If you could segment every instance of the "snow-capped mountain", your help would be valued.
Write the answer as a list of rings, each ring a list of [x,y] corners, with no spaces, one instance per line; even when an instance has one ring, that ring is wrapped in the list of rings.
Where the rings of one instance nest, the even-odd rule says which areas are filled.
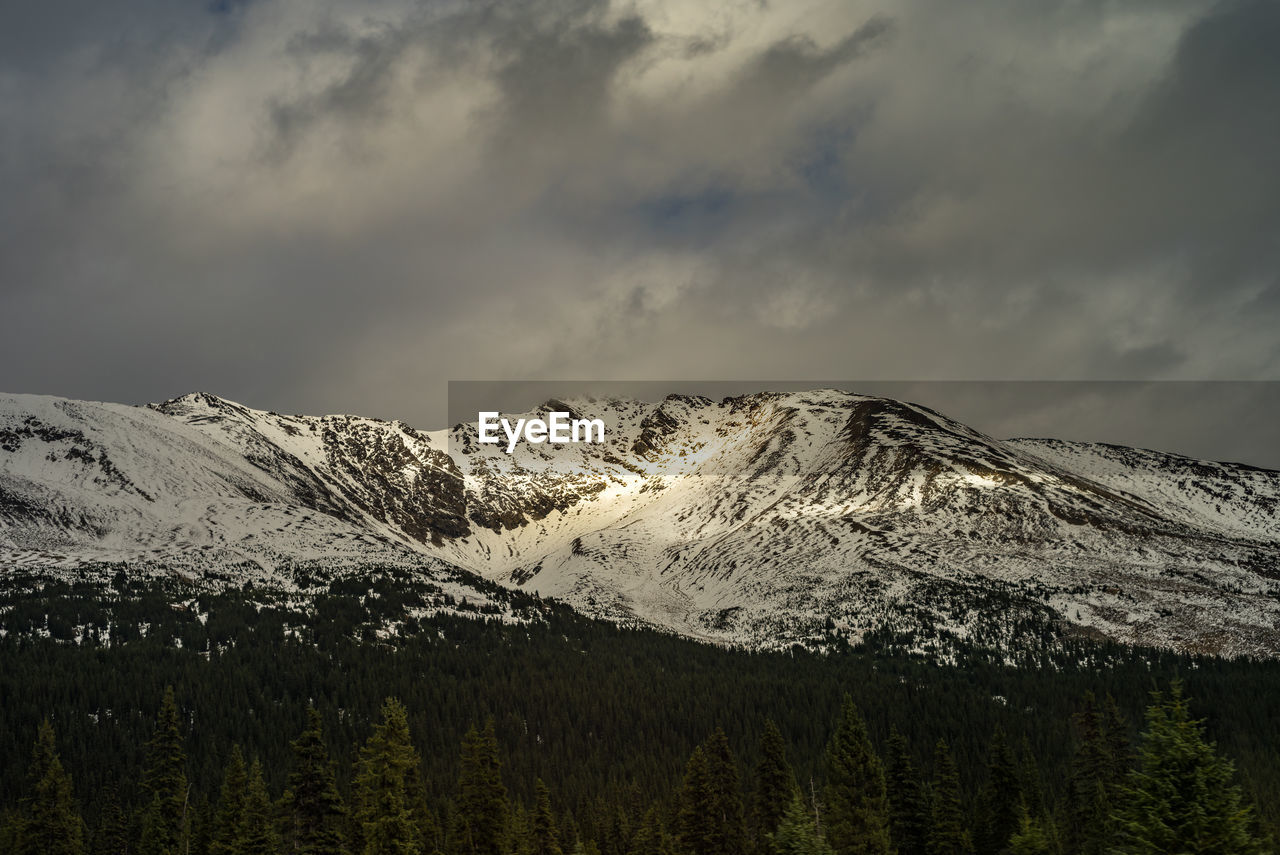
[[[582,399],[548,402],[538,412],[566,411],[606,422],[606,442],[598,444],[518,444],[514,453],[477,441],[475,424],[426,434],[403,424],[349,416],[285,417],[198,393],[144,408],[28,396],[0,396],[0,566],[69,567],[109,560],[202,573],[233,562],[283,584],[298,560],[337,564],[373,561],[467,570],[493,581],[563,599],[588,614],[643,621],[695,637],[764,646],[885,628],[929,640],[944,635],[1000,645],[1043,625],[1125,641],[1224,654],[1280,655],[1280,472],[1113,446],[1026,439],[996,441],[923,406],[833,391],[726,398],[669,397],[659,403]]]

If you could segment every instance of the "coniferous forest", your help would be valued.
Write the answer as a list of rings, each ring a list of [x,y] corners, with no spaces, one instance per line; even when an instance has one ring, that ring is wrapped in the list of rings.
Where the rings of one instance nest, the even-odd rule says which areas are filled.
[[[176,597],[172,585],[131,583],[122,574],[112,586],[45,584],[5,596],[0,606],[0,852],[233,855],[282,852],[453,855],[736,855],[852,853],[1273,853],[1280,788],[1280,668],[1270,662],[1226,661],[1063,638],[1022,656],[958,646],[946,665],[915,653],[888,632],[853,646],[839,642],[767,653],[722,649],[647,630],[587,620],[558,605],[494,589],[504,608],[451,603],[451,609],[410,617],[419,590],[395,578],[340,582],[306,604],[252,589]]]

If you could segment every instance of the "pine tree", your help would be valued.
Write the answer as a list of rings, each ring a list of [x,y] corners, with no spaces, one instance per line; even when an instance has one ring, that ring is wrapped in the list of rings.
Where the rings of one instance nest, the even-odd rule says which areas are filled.
[[[1107,695],[1100,717],[1108,762],[1107,785],[1113,795],[1123,784],[1134,764],[1133,750],[1130,742],[1129,725],[1112,695]]]
[[[234,745],[225,771],[210,839],[209,855],[239,855],[239,842],[243,830],[248,781],[248,773],[239,745]]]
[[[1175,682],[1168,698],[1156,693],[1154,703],[1147,709],[1146,724],[1139,750],[1139,767],[1130,773],[1123,803],[1114,815],[1117,831],[1116,853],[1122,855],[1171,852],[1189,855],[1261,855],[1265,847],[1253,832],[1253,812],[1235,781],[1233,763],[1217,755],[1215,744],[1205,741],[1203,722],[1191,718],[1187,699],[1183,696],[1180,684]]]
[[[1021,758],[1020,763],[1019,784],[1026,810],[1031,819],[1042,819],[1048,815],[1048,809],[1040,776],[1040,771],[1029,743],[1024,736],[1020,749]]]
[[[602,842],[601,850],[604,855],[625,855],[630,846],[633,835],[633,827],[632,818],[625,804],[615,805],[610,813],[610,821],[607,832],[606,841]]]
[[[529,833],[531,842],[530,855],[563,855],[559,840],[559,835],[551,808],[549,790],[540,778],[535,780],[535,807],[529,819]]]
[[[705,840],[707,832],[706,827],[712,814],[710,788],[705,755],[702,745],[697,745],[686,764],[678,802],[676,835],[680,850],[685,855],[704,855],[708,848]]]
[[[579,841],[579,830],[573,814],[570,810],[566,809],[560,820],[559,826],[562,849],[568,853],[574,852]]]
[[[650,808],[645,814],[641,823],[632,839],[627,855],[672,855],[671,841],[664,827],[660,810],[656,806]]]
[[[817,829],[813,814],[796,791],[776,831],[767,837],[767,847],[765,851],[772,855],[834,855],[834,850]]]
[[[974,836],[974,848],[980,852],[1000,853],[1013,835],[1019,830],[1023,803],[1017,762],[1001,728],[997,727],[993,735],[989,748],[988,777],[979,797],[978,820]]]
[[[950,750],[945,741],[939,740],[935,748],[935,776],[932,789],[932,819],[928,842],[928,852],[932,855],[969,855],[974,851],[965,825],[958,772]]]
[[[1056,853],[1060,851],[1059,832],[1044,795],[1040,771],[1029,743],[1024,736],[1021,747],[1021,756],[1020,786],[1023,797],[1023,810],[1033,831],[1020,827],[1019,834],[1032,833],[1043,835],[1049,852]],[[1036,845],[1033,837],[1027,842],[1022,842],[1024,847]]]
[[[1011,855],[1050,855],[1053,851],[1050,835],[1046,833],[1045,829],[1041,820],[1033,818],[1024,807],[1020,814],[1018,829],[1011,836],[1005,851]]]
[[[210,855],[211,840],[215,818],[214,806],[210,802],[208,796],[202,793],[198,798],[190,812],[191,818],[187,855]]]
[[[893,729],[890,736],[886,760],[886,793],[888,799],[891,839],[898,855],[926,855],[929,824],[927,805],[922,785],[910,758],[907,742],[897,730]]]
[[[0,852],[16,852],[19,845],[21,829],[21,817],[17,810],[9,808],[0,813]]]
[[[454,841],[457,848],[455,855],[503,855],[507,836],[509,816],[507,801],[507,791],[501,776],[501,766],[493,720],[489,719],[482,734],[472,726],[464,737],[456,805]]]
[[[421,757],[414,752],[419,761],[411,766],[406,775],[405,788],[409,801],[414,824],[418,832],[419,850],[426,855],[437,853],[439,843],[439,829],[436,824],[435,816],[428,805],[426,786],[422,771]]]
[[[694,752],[687,766],[678,813],[678,837],[682,850],[690,855],[740,855],[745,849],[746,838],[737,768],[723,730],[717,728]]]
[[[520,801],[510,806],[508,822],[509,845],[508,852],[512,855],[531,855],[534,845],[531,822],[529,813]]]
[[[73,796],[71,779],[63,767],[57,752],[54,730],[47,719],[40,724],[28,773],[28,792],[21,801],[14,852],[18,855],[81,855],[84,851],[84,824]]]
[[[345,852],[345,834],[346,810],[337,787],[335,771],[324,742],[322,719],[315,707],[308,707],[306,728],[292,744],[293,763],[288,778],[288,788],[282,801],[285,824],[285,851],[299,855],[340,855]]]
[[[764,851],[768,837],[775,832],[798,792],[794,774],[787,760],[784,740],[775,723],[771,720],[766,720],[761,743],[761,758],[755,770],[755,786],[752,796],[752,822],[757,850]]]
[[[1072,851],[1081,855],[1101,855],[1109,851],[1113,835],[1110,813],[1120,783],[1119,770],[1128,765],[1127,759],[1122,759],[1119,766],[1113,755],[1096,700],[1092,692],[1086,692],[1082,709],[1073,716],[1076,744],[1072,762],[1068,810],[1069,826],[1068,838]]]
[[[824,799],[826,807],[826,838],[838,855],[887,855],[890,851],[888,808],[882,766],[870,742],[865,725],[850,696],[845,695],[839,721],[825,755],[826,782]]]
[[[712,803],[711,829],[708,839],[711,853],[729,853],[739,855],[746,849],[746,838],[742,800],[737,764],[723,730],[717,727],[704,743],[704,750],[707,764],[708,780],[711,787]]]
[[[280,838],[275,826],[272,803],[264,779],[261,764],[256,759],[248,771],[240,833],[237,842],[237,855],[277,855],[281,850]]]
[[[185,770],[186,761],[178,710],[173,689],[171,685],[165,690],[154,733],[148,747],[148,759],[142,782],[144,804],[139,855],[183,855],[188,829],[188,786]]]
[[[113,785],[104,789],[98,825],[94,836],[93,855],[128,855],[129,839],[128,818],[120,802],[118,787]]]
[[[362,749],[353,786],[356,807],[355,823],[361,843],[360,855],[420,855],[423,849],[422,830],[417,821],[415,803],[419,796],[416,791],[421,761],[412,744],[408,728],[407,710],[400,701],[388,697],[382,708],[382,719]]]

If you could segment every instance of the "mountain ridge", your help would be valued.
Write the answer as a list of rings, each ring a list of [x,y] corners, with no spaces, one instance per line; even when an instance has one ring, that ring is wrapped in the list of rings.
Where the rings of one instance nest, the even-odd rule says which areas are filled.
[[[818,640],[832,631],[853,638],[881,628],[923,638],[990,636],[993,644],[1013,644],[1019,614],[1062,633],[1094,633],[1125,642],[1231,655],[1276,656],[1280,641],[1280,472],[1141,449],[1049,439],[997,440],[921,405],[831,390],[755,394],[722,399],[672,395],[659,402],[553,398],[531,413],[554,407],[605,419],[607,441],[598,445],[519,445],[513,454],[475,442],[475,425],[421,432],[404,423],[349,415],[295,416],[257,410],[202,392],[140,407],[37,396],[0,396],[0,566],[70,568],[107,560],[177,565],[198,576],[222,562],[244,562],[286,585],[289,565],[301,561],[351,565],[371,561],[454,569],[565,601],[589,615],[645,622],[697,638],[759,647]],[[1005,615],[982,605],[995,595]]]

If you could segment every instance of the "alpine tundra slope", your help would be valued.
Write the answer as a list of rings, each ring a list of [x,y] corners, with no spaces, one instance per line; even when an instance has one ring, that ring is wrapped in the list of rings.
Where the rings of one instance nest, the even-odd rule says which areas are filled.
[[[0,564],[14,578],[35,573],[78,577],[108,565],[140,573],[176,574],[192,583],[290,587],[303,567],[402,566],[465,588],[469,574],[565,601],[588,615],[652,625],[697,638],[765,648],[883,630],[918,639],[925,650],[940,637],[1000,646],[1030,632],[1073,634],[1222,655],[1280,655],[1280,472],[1123,447],[1042,439],[994,440],[923,406],[829,390],[791,394],[763,393],[721,400],[673,395],[658,403],[611,399],[553,400],[514,421],[561,412],[606,423],[603,443],[494,445],[478,443],[475,424],[422,433],[402,423],[349,416],[292,416],[257,410],[202,393],[142,407],[33,396],[0,396]]]

